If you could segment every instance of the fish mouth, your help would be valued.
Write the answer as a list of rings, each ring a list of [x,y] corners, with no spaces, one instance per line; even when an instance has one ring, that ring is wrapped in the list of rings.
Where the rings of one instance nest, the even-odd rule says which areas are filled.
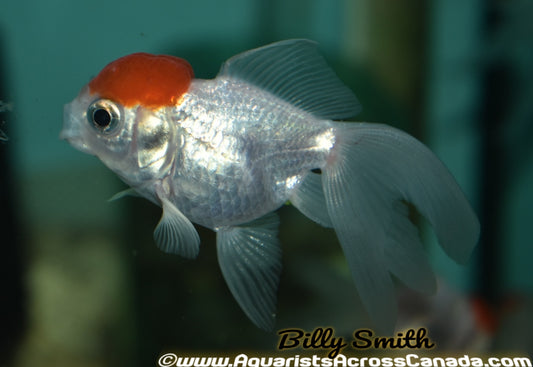
[[[85,153],[87,153],[91,154],[86,144],[79,138],[70,134],[70,131],[67,131],[63,129],[60,134],[60,139],[65,140],[73,147]]]
[[[92,154],[89,149],[89,147],[85,143],[82,137],[82,130],[81,132],[82,124],[80,120],[76,118],[72,112],[72,103],[64,106],[63,117],[63,127],[59,135],[59,139],[65,140],[73,147],[85,153]]]

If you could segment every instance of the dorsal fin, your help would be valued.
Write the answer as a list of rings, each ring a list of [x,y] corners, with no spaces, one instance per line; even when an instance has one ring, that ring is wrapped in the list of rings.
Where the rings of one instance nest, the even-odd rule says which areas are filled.
[[[316,43],[308,40],[295,39],[278,42],[239,54],[226,61],[221,68],[219,75],[243,80],[268,91],[294,105],[321,118],[334,119],[346,119],[354,116],[361,111],[361,106],[353,92],[343,84],[326,62],[324,58],[318,53]]]
[[[90,81],[89,86],[91,93],[97,94],[102,98],[108,98],[127,107],[138,105],[153,109],[178,103],[183,94],[188,91],[193,75],[193,70],[189,63],[183,59],[177,57],[165,55],[154,55],[146,53],[134,53],[115,60],[106,66],[95,78]]]

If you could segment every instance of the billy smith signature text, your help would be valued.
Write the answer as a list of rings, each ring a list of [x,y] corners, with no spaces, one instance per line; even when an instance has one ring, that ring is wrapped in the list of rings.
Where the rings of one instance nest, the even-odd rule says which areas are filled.
[[[412,349],[432,349],[435,345],[429,338],[427,329],[423,328],[417,329],[410,329],[399,332],[393,337],[386,337],[374,336],[373,330],[367,329],[359,329],[354,332],[351,347],[355,349],[367,349],[371,348],[380,349],[401,349],[405,348]],[[317,328],[310,332],[299,329],[285,329],[278,332],[279,338],[278,350],[290,349],[299,347],[305,349],[329,349],[328,357],[335,358],[348,345],[342,337],[335,337],[333,328],[329,327],[327,328]]]

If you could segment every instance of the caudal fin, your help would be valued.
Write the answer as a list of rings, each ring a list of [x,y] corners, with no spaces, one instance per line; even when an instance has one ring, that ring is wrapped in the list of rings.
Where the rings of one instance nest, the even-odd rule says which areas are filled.
[[[377,328],[383,332],[393,332],[397,310],[391,272],[409,287],[422,291],[431,292],[435,287],[435,279],[421,244],[417,228],[409,219],[407,203],[412,203],[431,224],[443,249],[456,262],[465,263],[478,239],[480,223],[458,185],[448,170],[430,150],[410,135],[386,125],[362,123],[336,123],[337,141],[327,166],[323,168],[322,181],[327,210],[344,252],[361,299]]]

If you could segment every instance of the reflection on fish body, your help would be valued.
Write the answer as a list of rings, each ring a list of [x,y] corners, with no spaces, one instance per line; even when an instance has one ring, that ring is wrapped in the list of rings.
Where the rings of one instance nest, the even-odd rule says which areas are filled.
[[[216,230],[218,260],[228,286],[243,310],[256,325],[269,330],[274,325],[276,293],[281,269],[281,249],[277,238],[278,218],[274,211],[288,200],[305,215],[321,225],[333,228],[338,236],[363,304],[379,331],[392,331],[396,316],[396,305],[391,274],[416,290],[431,292],[435,286],[435,279],[420,242],[417,229],[409,219],[406,203],[412,203],[432,224],[441,245],[450,257],[459,262],[466,261],[477,241],[479,230],[477,218],[451,174],[425,146],[404,132],[382,124],[336,122],[355,116],[361,108],[355,96],[336,76],[319,54],[314,43],[306,40],[287,40],[242,53],[227,61],[216,78],[211,80],[194,79],[191,66],[182,59],[141,53],[123,57],[106,66],[64,110],[64,125],[61,136],[80,150],[97,156],[138,194],[161,206],[164,213],[154,233],[155,242],[163,251],[193,258],[198,254],[200,240],[192,222]]]

